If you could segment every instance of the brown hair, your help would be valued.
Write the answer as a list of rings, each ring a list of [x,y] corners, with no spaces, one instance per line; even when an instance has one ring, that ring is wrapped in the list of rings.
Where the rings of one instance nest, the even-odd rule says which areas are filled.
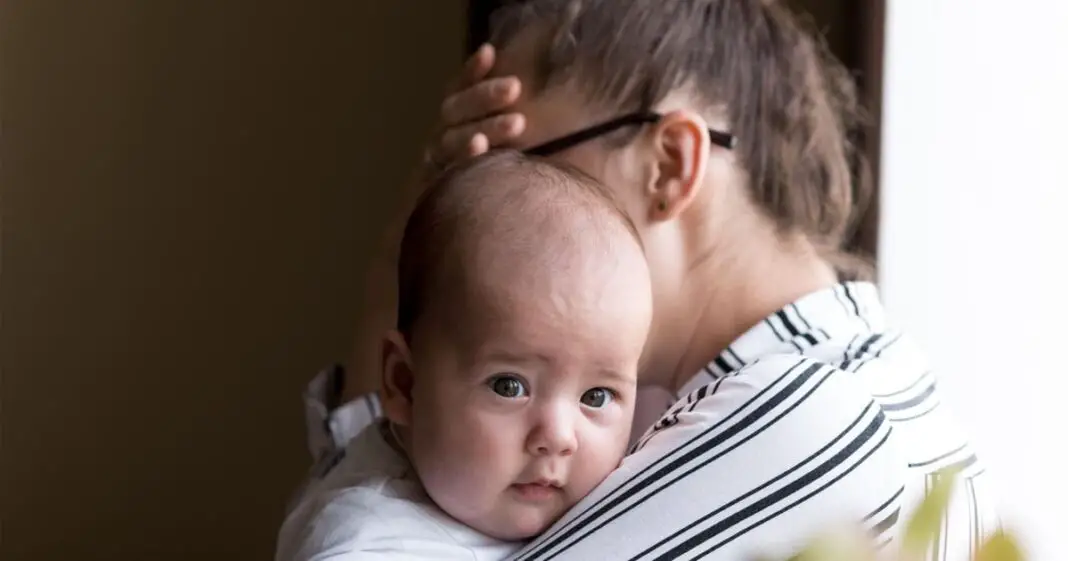
[[[507,258],[510,267],[533,267],[546,270],[592,246],[599,255],[612,255],[620,238],[642,249],[636,228],[608,189],[595,179],[568,165],[545,160],[509,150],[503,150],[460,161],[432,177],[405,225],[398,263],[398,301],[397,330],[410,339],[415,322],[433,305],[452,306],[482,265],[473,256],[478,250],[492,245],[494,256]]]
[[[769,0],[529,0],[506,5],[494,14],[492,41],[501,49],[525,29],[533,28],[549,37],[537,66],[534,90],[564,83],[577,88],[588,100],[627,110],[647,110],[678,88],[690,88],[707,107],[725,110],[731,132],[738,137],[737,158],[749,178],[751,196],[783,232],[804,232],[833,264],[849,277],[868,276],[870,267],[860,258],[846,254],[842,245],[869,199],[870,183],[866,161],[850,140],[861,124],[854,83],[845,68],[833,58],[819,34],[809,32],[798,17],[780,2]]]

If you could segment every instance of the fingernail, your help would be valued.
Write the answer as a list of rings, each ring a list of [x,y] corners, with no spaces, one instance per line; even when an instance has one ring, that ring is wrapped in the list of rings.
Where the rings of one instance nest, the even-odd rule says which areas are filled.
[[[509,115],[501,118],[500,125],[500,129],[504,132],[513,132],[518,125],[518,117],[514,115]]]
[[[513,88],[513,80],[504,80],[498,84],[495,88],[495,94],[502,96],[508,96],[511,92]]]

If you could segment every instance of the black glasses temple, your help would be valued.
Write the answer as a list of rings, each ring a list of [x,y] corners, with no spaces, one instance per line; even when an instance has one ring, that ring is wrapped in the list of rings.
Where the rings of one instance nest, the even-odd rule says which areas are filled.
[[[641,112],[626,115],[591,127],[572,134],[531,148],[525,151],[528,155],[543,156],[561,151],[626,126],[649,124],[657,122],[663,117],[657,113]],[[709,128],[710,142],[727,149],[734,149],[737,144],[737,137],[732,134]]]

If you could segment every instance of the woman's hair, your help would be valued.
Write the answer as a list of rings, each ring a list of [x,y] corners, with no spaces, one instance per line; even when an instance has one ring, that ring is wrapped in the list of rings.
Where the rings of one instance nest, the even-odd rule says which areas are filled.
[[[870,273],[863,259],[848,255],[842,248],[871,193],[866,161],[850,140],[861,124],[854,83],[845,68],[835,60],[818,34],[810,32],[788,8],[772,0],[528,0],[505,5],[494,14],[492,40],[500,49],[530,27],[545,35],[545,48],[537,62],[534,91],[565,83],[592,101],[627,111],[649,109],[675,90],[686,88],[710,109],[724,110],[732,133],[737,136],[736,154],[748,178],[752,197],[783,232],[804,232],[845,277],[863,277]]]

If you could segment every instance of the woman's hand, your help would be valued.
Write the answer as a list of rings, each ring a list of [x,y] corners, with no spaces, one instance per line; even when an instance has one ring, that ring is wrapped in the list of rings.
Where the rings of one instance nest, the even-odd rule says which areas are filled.
[[[477,156],[518,137],[525,129],[525,120],[522,114],[508,111],[520,96],[521,84],[515,76],[489,77],[496,59],[496,50],[490,45],[483,45],[468,60],[443,101],[439,121],[431,141],[424,153],[426,162],[431,169],[421,171],[402,194],[399,211],[395,219],[388,225],[378,257],[369,264],[363,310],[358,323],[354,350],[346,371],[344,398],[348,400],[378,390],[381,373],[381,344],[384,334],[395,325],[396,296],[395,271],[396,254],[407,216],[422,190],[424,174],[461,159]]]
[[[446,165],[456,160],[479,155],[494,147],[505,144],[521,135],[526,125],[524,115],[510,110],[521,94],[521,83],[516,76],[488,77],[496,60],[496,49],[491,45],[485,44],[470,57],[441,106],[440,121],[434,140],[425,153],[427,161],[438,167]]]

